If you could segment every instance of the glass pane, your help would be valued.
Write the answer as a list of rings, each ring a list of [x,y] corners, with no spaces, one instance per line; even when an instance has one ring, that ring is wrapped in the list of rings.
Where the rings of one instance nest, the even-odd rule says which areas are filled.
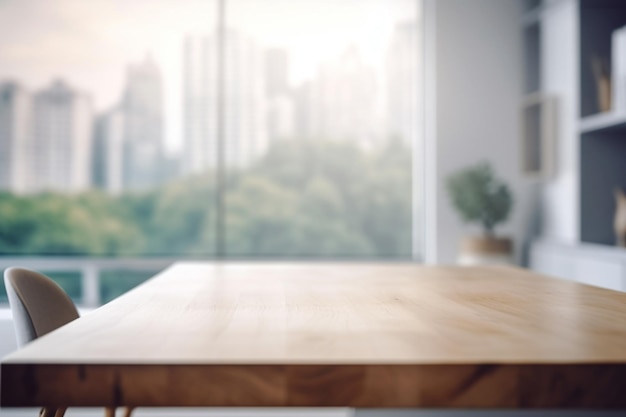
[[[419,1],[413,0],[276,0],[264,2],[249,0],[230,0],[226,6],[224,160],[228,179],[225,191],[225,242],[227,255],[235,257],[312,257],[407,258],[412,256],[413,152],[419,147],[418,70],[421,60],[418,37],[420,33]]]
[[[99,283],[99,290],[102,303],[106,303],[121,295],[157,274],[160,270],[156,269],[154,270],[139,271],[127,270],[121,270],[103,271],[100,276]]]
[[[211,33],[217,25],[216,0],[91,0],[87,2],[80,0],[3,0],[0,6],[0,255],[83,255],[96,256],[212,255],[215,248],[215,217],[214,213],[215,175],[207,161],[213,156],[205,137],[215,120],[215,104],[200,94],[213,87],[207,74],[195,72],[196,61],[215,63],[214,50],[195,43],[193,33]],[[201,142],[200,148],[190,145]]]

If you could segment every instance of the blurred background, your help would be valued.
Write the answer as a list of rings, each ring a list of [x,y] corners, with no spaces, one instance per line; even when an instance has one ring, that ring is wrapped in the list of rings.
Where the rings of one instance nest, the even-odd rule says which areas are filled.
[[[119,295],[180,259],[251,260],[345,260],[441,263],[497,261],[529,267],[545,274],[626,291],[626,197],[619,191],[626,186],[626,2],[617,0],[129,0],[121,1],[33,0],[0,0],[0,268],[18,264],[52,275],[82,308],[93,308]],[[7,303],[3,288],[0,303]],[[9,335],[2,342],[10,349]]]
[[[0,8],[0,253],[23,263],[30,257],[109,258],[107,270],[114,268],[111,258],[152,259],[155,266],[149,271],[105,272],[98,278],[99,296],[92,291],[91,304],[107,301],[159,270],[164,258],[410,259],[421,256],[416,219],[423,211],[413,188],[414,161],[413,149],[419,138],[421,39],[421,3],[415,0],[255,1],[246,0],[122,1],[2,1]],[[68,271],[54,274],[74,297],[80,299],[82,281]]]
[[[548,275],[622,291],[626,290],[626,189],[626,2],[618,0],[229,0],[0,0],[0,268],[18,264],[50,274],[84,310],[96,307],[134,287],[174,261],[188,259],[464,263],[489,262],[518,264]],[[3,287],[0,294],[0,354],[16,348]]]

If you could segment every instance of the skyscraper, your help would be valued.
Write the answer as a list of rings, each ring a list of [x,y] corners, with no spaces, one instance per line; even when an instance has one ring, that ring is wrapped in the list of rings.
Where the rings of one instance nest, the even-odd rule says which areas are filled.
[[[184,168],[187,172],[199,172],[214,167],[218,160],[218,141],[223,140],[223,165],[230,167],[244,167],[264,153],[267,146],[265,80],[262,50],[251,38],[234,30],[227,30],[225,34],[225,72],[222,80],[218,80],[217,61],[217,36],[188,36],[185,41],[184,56]],[[222,82],[223,95],[223,125],[222,138],[218,138],[218,82]]]
[[[278,140],[292,139],[295,134],[295,121],[296,121],[294,96],[291,94],[281,94],[267,98],[267,129],[269,141],[274,142]]]
[[[315,84],[312,80],[306,80],[296,87],[294,92],[295,114],[295,130],[300,138],[307,139],[314,138],[316,130],[314,124],[314,119],[313,115],[314,111],[313,88]]]
[[[364,63],[358,50],[355,46],[351,46],[336,60],[326,62],[320,65],[316,76],[307,87],[300,90],[298,101],[298,109],[307,113],[298,115],[298,124],[307,127],[308,133],[314,139],[349,141],[365,148],[370,146],[379,138],[381,131],[380,117],[376,107],[378,92],[375,71]]]
[[[110,193],[115,194],[120,193],[124,187],[124,175],[123,171],[124,159],[124,149],[125,115],[122,109],[118,105],[110,110],[98,116],[95,124],[93,164],[94,162],[94,184]]]
[[[124,146],[123,177],[124,188],[131,189],[146,189],[157,185],[161,180],[160,165],[163,159],[163,93],[161,72],[151,57],[147,56],[143,63],[130,66],[127,73],[127,81],[122,106],[124,114]]]
[[[416,119],[418,114],[418,99],[421,95],[418,90],[418,57],[422,55],[418,49],[420,45],[417,41],[417,26],[413,20],[396,25],[387,51],[386,60],[387,95],[387,118],[389,130],[392,135],[410,146],[414,143],[418,130],[418,123]]]
[[[28,141],[25,150],[28,174],[25,186],[26,191],[31,192],[46,190],[58,190],[68,192],[80,191],[87,188],[91,181],[92,114],[91,101],[88,96],[73,89],[62,81],[58,79],[49,87],[35,94],[33,104],[32,140]]]
[[[14,82],[0,83],[0,189],[16,192],[24,192],[27,180],[26,149],[30,134],[30,114],[31,98],[24,88]]]
[[[265,53],[265,63],[266,69],[265,73],[266,79],[266,92],[268,97],[280,95],[289,93],[289,82],[288,78],[289,62],[288,52],[285,49],[273,48],[267,50]]]
[[[267,113],[267,129],[269,142],[293,137],[295,133],[296,114],[296,108],[295,95],[290,87],[288,78],[289,66],[289,57],[286,49],[268,49],[265,54],[265,62]]]
[[[217,125],[217,45],[214,37],[210,38],[206,36],[189,36],[185,38],[184,49],[184,62],[183,89],[184,93],[183,112],[184,147],[183,152],[183,169],[188,173],[197,173],[215,165],[217,160],[217,149],[216,145]]]

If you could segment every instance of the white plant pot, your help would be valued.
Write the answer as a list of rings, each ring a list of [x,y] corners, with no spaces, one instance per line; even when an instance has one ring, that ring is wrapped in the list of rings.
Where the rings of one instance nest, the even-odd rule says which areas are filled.
[[[457,261],[458,265],[480,265],[489,264],[510,265],[514,264],[513,253],[513,247],[512,240],[508,238],[484,237],[467,237],[462,240],[459,255]]]

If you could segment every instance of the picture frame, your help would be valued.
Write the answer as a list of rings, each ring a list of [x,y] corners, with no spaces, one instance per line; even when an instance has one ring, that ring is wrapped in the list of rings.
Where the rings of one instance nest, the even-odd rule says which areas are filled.
[[[541,92],[537,92],[527,95],[523,100],[521,112],[521,128],[520,164],[522,174],[528,178],[540,180],[547,179],[553,175],[555,166],[554,159],[554,151],[556,132],[556,101],[554,97]]]

